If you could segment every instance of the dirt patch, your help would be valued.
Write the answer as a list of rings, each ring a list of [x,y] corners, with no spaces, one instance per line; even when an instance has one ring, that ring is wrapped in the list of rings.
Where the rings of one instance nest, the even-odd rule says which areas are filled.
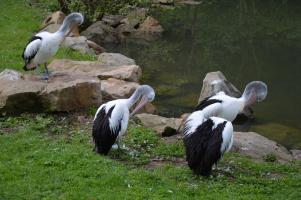
[[[163,137],[162,140],[163,140],[165,144],[173,144],[177,142],[178,141],[182,140],[182,135],[180,134],[176,134],[178,135],[174,135],[169,137]]]

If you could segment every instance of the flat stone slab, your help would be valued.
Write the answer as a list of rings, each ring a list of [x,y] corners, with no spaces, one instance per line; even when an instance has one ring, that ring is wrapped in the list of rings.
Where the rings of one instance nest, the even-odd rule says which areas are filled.
[[[136,65],[127,65],[113,66],[107,65],[97,61],[76,61],[65,59],[61,59],[57,60],[53,60],[48,67],[51,71],[76,74],[86,76],[93,76],[102,79],[114,78],[123,80],[128,81],[138,82],[141,76],[142,72],[140,67]]]
[[[44,112],[67,111],[76,110],[87,107],[100,105],[102,101],[101,82],[98,78],[94,78],[86,76],[76,75],[65,73],[59,73],[55,72],[47,82],[39,79],[40,77],[29,75],[21,75],[19,72],[13,71],[14,74],[19,73],[18,79],[10,80],[4,78],[0,78],[0,112],[14,113],[29,112]]]
[[[162,136],[171,136],[177,134],[181,124],[182,120],[183,119],[175,118],[168,118],[156,115],[143,113],[141,114],[137,114],[136,116],[141,122],[144,126],[153,130]]]
[[[275,156],[276,160],[277,161],[281,163],[290,162],[293,160],[292,154],[284,147],[282,145],[278,144],[274,141],[270,140],[266,138],[265,137],[253,132],[234,132],[234,138],[233,145],[231,151],[240,153],[241,154],[249,156],[254,159],[260,160],[264,160],[268,156]]]
[[[100,81],[102,82],[102,87],[103,99],[106,101],[108,101],[121,98],[127,98],[131,96],[131,95],[139,85],[138,83],[134,82],[129,82],[113,78],[109,78],[109,79]]]

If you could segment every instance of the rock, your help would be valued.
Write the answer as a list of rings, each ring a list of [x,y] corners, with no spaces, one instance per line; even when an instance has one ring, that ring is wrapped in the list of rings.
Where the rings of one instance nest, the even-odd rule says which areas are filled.
[[[114,66],[131,65],[136,65],[135,60],[134,60],[123,55],[119,53],[103,53],[98,56],[98,63],[99,61],[102,65],[109,66]]]
[[[293,149],[295,150],[290,150],[291,154],[292,152],[293,159],[297,161],[301,161],[301,150]]]
[[[234,140],[233,145],[231,151],[240,153],[241,154],[249,156],[254,159],[259,160],[264,160],[266,156],[272,155],[275,156],[277,161],[281,163],[284,163],[292,161],[292,156],[288,150],[284,147],[279,144],[260,135],[256,133],[252,132],[235,132],[234,135]]]
[[[121,41],[125,41],[126,39],[131,37],[132,35],[136,30],[136,29],[132,27],[129,23],[126,23],[119,25],[116,29],[118,36],[118,37]]]
[[[111,15],[105,14],[102,18],[101,20],[107,24],[115,28],[121,24],[121,22],[125,17],[121,15]]]
[[[6,69],[0,73],[0,80],[17,80],[21,79],[22,76],[21,73],[18,72],[14,70]]]
[[[77,110],[81,108],[87,108],[93,105],[100,105],[102,101],[102,97],[100,80],[86,76],[77,76],[66,74],[60,74],[49,82],[41,93],[42,101],[44,105],[47,105],[44,110],[52,112],[55,111],[68,111]]]
[[[151,103],[147,103],[138,113],[138,114],[142,113],[155,114],[157,113],[157,110],[155,106]]]
[[[152,0],[152,3],[155,4],[169,5],[173,5],[174,4],[174,0]]]
[[[138,28],[139,24],[143,22],[146,19],[147,15],[147,10],[144,8],[137,8],[133,10],[128,14],[128,16],[122,20],[121,19],[121,23],[128,24],[133,28]]]
[[[62,24],[49,24],[49,25],[42,29],[40,32],[46,31],[47,32],[53,33],[59,30],[59,29],[61,25]]]
[[[199,103],[204,99],[207,97],[208,97],[212,96],[221,91],[224,91],[227,95],[235,97],[239,97],[241,96],[241,92],[233,85],[228,81],[222,73],[223,72],[218,71],[217,72],[213,72],[207,73],[205,79],[203,80],[203,84],[200,96],[198,102]]]
[[[102,53],[106,52],[106,49],[102,47],[94,42],[89,40],[87,40],[87,43],[90,48],[92,48],[97,55]]]
[[[208,97],[212,96],[221,91],[225,92],[228,95],[234,97],[239,97],[241,96],[241,92],[231,83],[230,83],[220,71],[216,71],[218,72],[213,72],[207,73],[205,79],[204,77],[201,93],[199,97],[198,104],[207,97]],[[251,117],[252,113],[252,109],[245,109],[244,114],[245,116],[250,117]]]
[[[47,26],[51,24],[62,24],[64,19],[66,15],[62,12],[61,11],[57,11],[53,13],[49,15],[48,15],[42,23],[41,28],[43,29]]]
[[[105,71],[99,74],[98,77],[103,80],[103,79],[107,79],[112,77],[115,78],[128,81],[138,82],[142,74],[141,69],[139,66],[135,65],[124,65],[126,66],[122,66],[116,67],[107,71]]]
[[[102,21],[97,21],[86,29],[86,30],[81,33],[82,35],[87,37],[87,39],[92,41],[100,45],[106,43],[119,43],[119,39],[118,39],[116,30],[114,28],[107,24]]]
[[[46,82],[39,79],[41,78],[30,75],[27,75],[20,79],[16,80],[0,80],[0,112],[15,113],[13,114],[24,112],[48,112],[67,111],[76,110],[93,106],[97,106],[102,103],[101,83],[99,79],[90,77],[70,74],[65,73],[65,74],[54,73],[52,77]]]
[[[44,31],[51,32],[51,33],[55,32],[59,29],[63,22],[66,16],[63,12],[59,11],[57,11],[46,17],[46,18],[43,22],[41,27],[41,31],[40,32]],[[72,30],[69,36],[79,36],[79,30],[78,26],[75,26]]]
[[[19,79],[17,80],[13,80],[9,81],[5,80],[0,80],[0,112],[12,113],[16,114],[28,111],[29,112],[39,112],[43,111],[43,106],[39,94],[45,87],[45,83],[33,81],[29,80]]]
[[[94,50],[89,47],[87,38],[85,36],[81,36],[79,37],[66,37],[62,44],[62,46],[76,50],[84,54],[90,54],[95,55],[95,54]]]
[[[131,96],[131,95],[139,85],[138,83],[133,82],[129,82],[112,78],[107,79],[109,80],[102,80],[101,83],[102,83],[101,88],[103,96],[104,101],[108,101],[121,98],[127,98]]]
[[[137,114],[136,116],[141,122],[144,126],[153,130],[162,136],[169,136],[177,134],[182,120],[177,118],[167,118],[156,115],[151,114],[147,114],[143,113],[144,114]]]
[[[133,37],[138,38],[147,39],[145,40],[151,41],[158,38],[159,36],[160,38],[163,32],[164,31],[162,27],[157,20],[152,17],[148,16],[143,23],[142,23],[134,34]]]
[[[76,61],[64,59],[59,59],[61,60],[53,60],[48,67],[49,67],[49,69],[57,72],[78,74],[87,76],[98,77],[102,79],[115,78],[128,81],[132,81],[137,82],[141,76],[141,69],[139,66],[135,65],[113,66],[108,66],[105,64],[100,62],[94,61]]]

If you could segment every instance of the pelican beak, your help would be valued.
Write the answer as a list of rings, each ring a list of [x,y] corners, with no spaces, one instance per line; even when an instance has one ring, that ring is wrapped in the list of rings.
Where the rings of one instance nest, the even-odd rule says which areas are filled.
[[[69,36],[69,35],[77,25],[75,24],[71,26],[69,32],[65,35],[66,37]]]
[[[130,114],[130,118],[131,117],[137,113],[140,109],[144,107],[147,102],[148,104],[148,100],[146,96],[142,96],[141,100],[137,106],[135,108]]]

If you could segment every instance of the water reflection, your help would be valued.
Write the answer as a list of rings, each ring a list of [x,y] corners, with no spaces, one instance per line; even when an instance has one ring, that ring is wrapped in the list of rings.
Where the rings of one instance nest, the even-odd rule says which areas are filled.
[[[269,85],[269,95],[265,102],[256,106],[255,111],[256,117],[252,130],[256,130],[270,138],[275,139],[288,147],[301,147],[301,111],[300,107],[301,97],[301,13],[301,1],[264,1],[238,0],[236,1],[206,1],[198,6],[183,6],[171,11],[153,13],[163,25],[165,32],[161,40],[146,44],[128,42],[122,45],[119,50],[130,57],[134,58],[143,69],[144,74],[143,81],[152,85],[156,88],[157,94],[156,104],[161,114],[168,116],[177,116],[185,112],[191,112],[197,101],[201,88],[203,79],[208,72],[220,70],[235,85],[242,90],[247,82],[254,80],[262,80]]]

